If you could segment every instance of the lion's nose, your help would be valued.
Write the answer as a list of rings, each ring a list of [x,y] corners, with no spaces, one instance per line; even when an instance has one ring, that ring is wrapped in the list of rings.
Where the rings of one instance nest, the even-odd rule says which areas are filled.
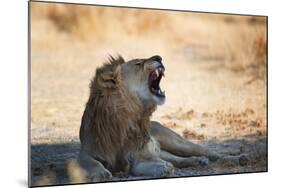
[[[149,60],[151,60],[156,61],[161,63],[162,61],[162,57],[158,55],[155,55],[149,58]]]
[[[162,62],[162,57],[158,55],[154,55],[156,56],[152,56],[152,57],[148,59],[151,61],[155,61],[159,63],[160,65],[157,66],[160,67],[164,70],[165,70],[165,68]]]

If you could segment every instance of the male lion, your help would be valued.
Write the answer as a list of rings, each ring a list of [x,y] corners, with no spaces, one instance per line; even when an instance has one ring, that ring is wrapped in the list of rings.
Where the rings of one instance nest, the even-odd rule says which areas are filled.
[[[109,62],[96,70],[96,74],[90,86],[90,95],[82,118],[82,122],[80,130],[81,150],[79,156],[79,161],[81,165],[86,171],[91,180],[98,181],[106,180],[112,176],[112,173],[122,171],[137,176],[163,177],[172,175],[174,171],[174,167],[185,167],[193,165],[200,165],[208,163],[208,159],[215,160],[223,156],[199,145],[194,144],[186,140],[174,132],[157,122],[150,121],[150,117],[155,110],[157,105],[162,105],[165,101],[165,93],[161,90],[159,85],[161,80],[164,75],[165,69],[160,56],[156,55],[146,59],[134,59],[126,62],[120,55],[118,58],[111,57]]]

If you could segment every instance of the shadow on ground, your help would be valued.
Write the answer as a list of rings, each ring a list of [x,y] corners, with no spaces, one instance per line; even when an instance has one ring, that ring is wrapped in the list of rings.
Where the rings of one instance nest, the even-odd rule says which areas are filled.
[[[239,139],[234,139],[221,141],[211,140],[202,142],[202,145],[204,145],[215,151],[231,155],[246,155],[248,159],[244,164],[234,163],[229,163],[219,160],[215,162],[210,162],[209,165],[201,167],[192,167],[181,169],[176,169],[174,177],[185,177],[205,175],[228,174],[236,173],[257,172],[263,172],[267,171],[267,138],[249,135]],[[72,183],[69,177],[67,168],[71,160],[75,160],[78,155],[80,147],[80,142],[71,142],[73,143],[49,144],[31,145],[31,180],[32,186],[40,185],[61,184],[67,184]],[[120,173],[114,175],[113,181],[143,179],[152,178],[150,177],[134,177]]]

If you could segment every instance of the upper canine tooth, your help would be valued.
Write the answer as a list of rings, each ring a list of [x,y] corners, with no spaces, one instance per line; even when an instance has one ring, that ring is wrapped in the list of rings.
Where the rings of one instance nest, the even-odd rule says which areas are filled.
[[[158,78],[159,75],[159,72],[157,68],[155,71],[155,72]]]

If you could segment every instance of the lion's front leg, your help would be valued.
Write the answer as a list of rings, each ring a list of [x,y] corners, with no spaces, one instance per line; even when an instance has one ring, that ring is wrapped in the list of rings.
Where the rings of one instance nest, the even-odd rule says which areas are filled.
[[[100,162],[96,160],[86,153],[82,151],[83,152],[80,152],[78,160],[81,167],[85,170],[87,177],[84,177],[87,179],[91,181],[104,181],[108,180],[112,178],[112,176],[111,172],[104,167]]]
[[[152,136],[150,140],[142,150],[135,153],[134,154],[133,161],[130,169],[132,174],[136,176],[141,176],[160,177],[166,177],[172,175],[174,172],[174,166],[169,162],[165,161],[160,158],[160,150],[159,145],[156,140],[155,140]]]
[[[183,157],[177,156],[173,154],[166,151],[161,151],[160,156],[163,160],[171,162],[175,167],[179,168],[183,168],[193,166],[203,166],[208,165],[209,161],[205,156],[201,156],[197,157],[198,156],[187,157]]]
[[[136,161],[132,167],[131,172],[134,176],[140,176],[159,177],[167,177],[173,174],[174,173],[174,169],[173,165],[169,162],[159,159],[151,159],[153,160]]]

